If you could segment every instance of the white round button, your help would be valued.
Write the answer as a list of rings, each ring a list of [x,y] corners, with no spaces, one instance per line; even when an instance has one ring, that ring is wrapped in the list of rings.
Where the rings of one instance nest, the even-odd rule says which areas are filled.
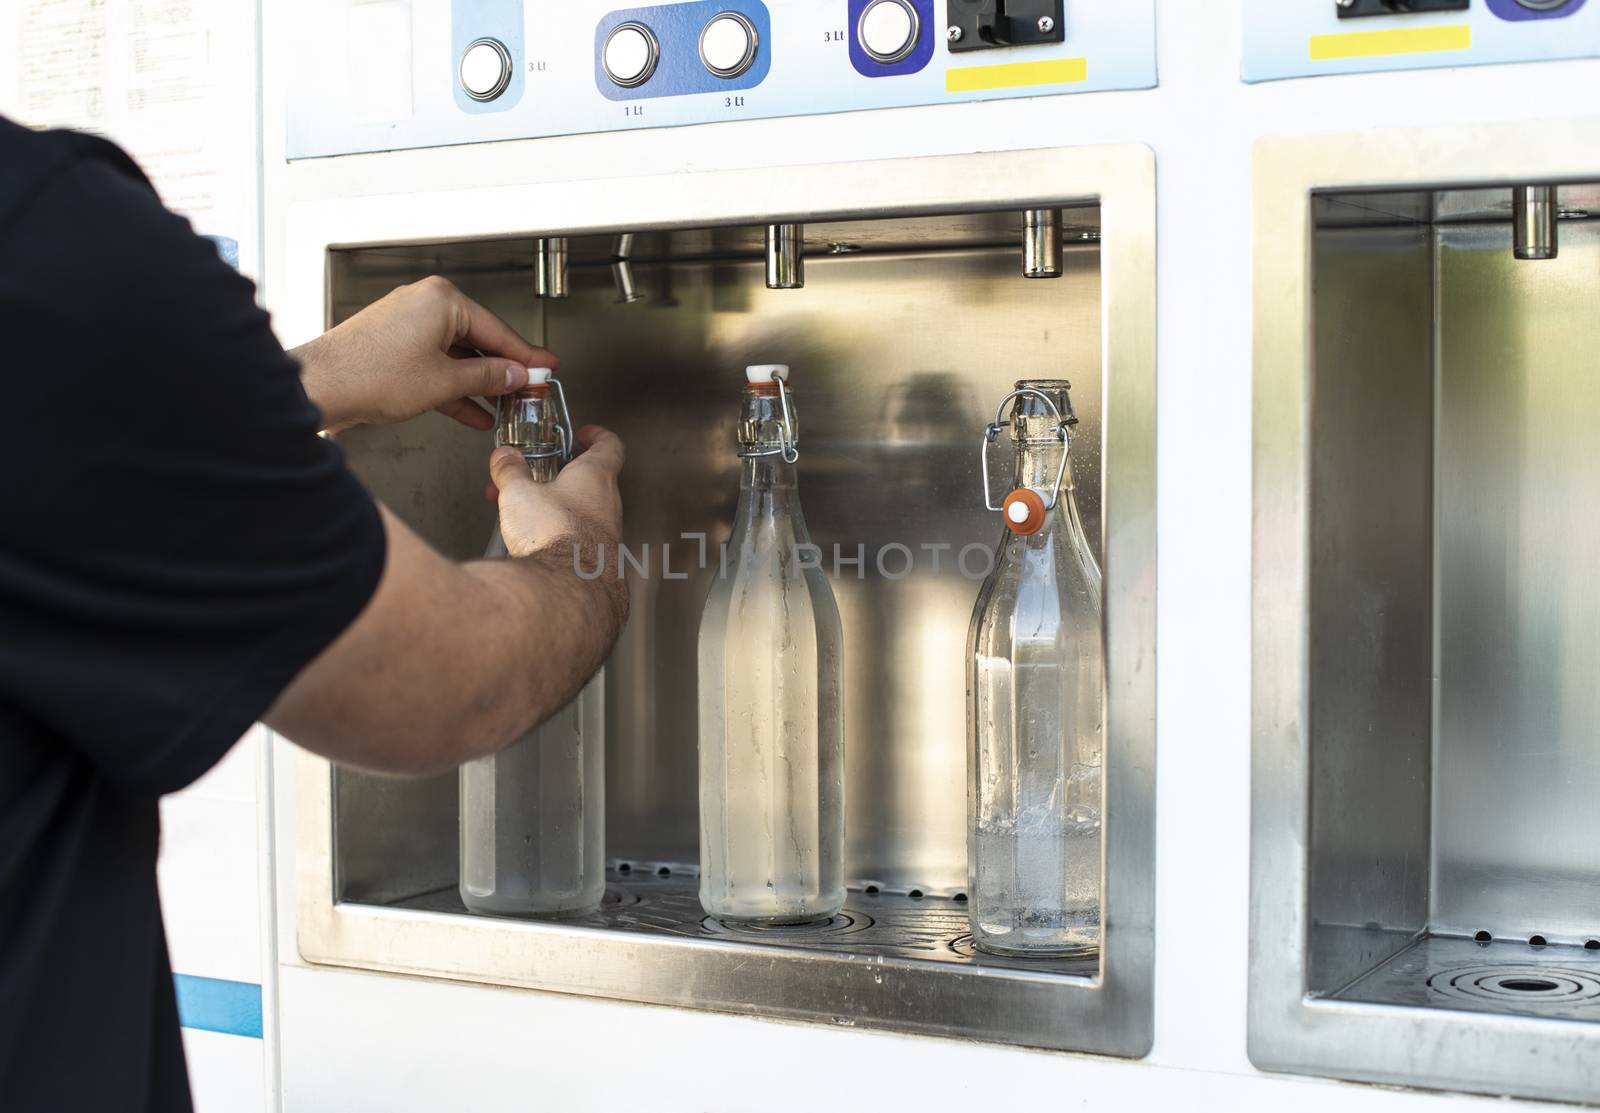
[[[659,56],[659,45],[653,33],[644,25],[637,23],[624,23],[615,28],[607,39],[603,53],[603,65],[610,79],[619,86],[628,87],[638,86],[648,80],[655,70]]]
[[[472,98],[484,101],[495,99],[505,90],[510,81],[511,67],[509,54],[504,46],[495,39],[483,38],[471,43],[462,56],[459,68],[459,77],[462,88]]]
[[[898,61],[910,54],[916,45],[919,29],[919,21],[915,11],[906,0],[875,0],[864,9],[858,23],[857,36],[862,49],[876,61],[887,64]]]
[[[712,18],[702,29],[699,46],[702,63],[714,75],[725,78],[735,77],[747,71],[754,62],[758,46],[758,35],[753,25],[744,15],[734,12],[723,12]]]

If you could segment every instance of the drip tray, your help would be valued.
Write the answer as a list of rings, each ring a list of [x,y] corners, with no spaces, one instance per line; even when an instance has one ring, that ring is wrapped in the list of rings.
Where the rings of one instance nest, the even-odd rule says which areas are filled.
[[[798,951],[922,961],[1092,979],[1099,973],[1097,957],[1025,960],[986,955],[975,950],[969,930],[966,903],[952,899],[850,891],[843,911],[826,924],[777,927],[726,925],[705,914],[698,901],[698,879],[691,873],[625,874],[608,869],[606,895],[597,914],[559,921],[565,926],[589,927],[609,931],[740,943]],[[440,913],[468,914],[455,888],[443,888],[394,902],[392,907]]]
[[[1600,950],[1568,945],[1535,946],[1517,942],[1479,942],[1462,938],[1425,937],[1334,995],[1333,999],[1600,1022]]]

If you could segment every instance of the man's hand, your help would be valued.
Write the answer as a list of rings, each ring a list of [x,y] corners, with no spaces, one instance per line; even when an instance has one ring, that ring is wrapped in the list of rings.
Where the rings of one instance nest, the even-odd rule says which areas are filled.
[[[526,385],[528,365],[556,368],[560,360],[551,352],[528,343],[506,324],[456,289],[448,280],[435,276],[397,289],[327,333],[290,353],[301,362],[304,389],[323,414],[324,429],[336,432],[358,424],[393,424],[435,409],[472,428],[488,430],[494,418],[470,398],[493,397],[515,391]]]
[[[549,483],[535,482],[521,453],[513,447],[500,447],[490,456],[490,497],[499,502],[501,535],[512,557],[532,556],[577,542],[582,545],[615,545],[621,538],[621,503],[617,480],[624,461],[624,446],[615,433],[591,424],[576,431],[582,451]]]
[[[490,495],[498,501],[501,535],[511,557],[542,557],[567,575],[581,568],[597,569],[607,560],[614,562],[621,537],[622,509],[617,479],[626,457],[622,441],[613,433],[596,425],[580,427],[576,437],[584,450],[562,469],[554,482],[535,482],[521,453],[512,447],[500,447],[490,456]],[[627,616],[628,596],[624,579],[610,568],[598,578],[616,612],[618,630]]]

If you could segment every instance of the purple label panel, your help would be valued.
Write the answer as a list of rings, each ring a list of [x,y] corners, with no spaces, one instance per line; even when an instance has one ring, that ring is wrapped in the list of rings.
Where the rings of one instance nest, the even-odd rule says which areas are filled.
[[[865,77],[874,78],[914,74],[925,68],[932,59],[935,45],[935,31],[941,29],[935,26],[933,0],[905,0],[917,16],[917,33],[915,45],[906,57],[891,63],[880,62],[867,53],[860,43],[859,29],[862,14],[875,0],[848,0],[848,42],[850,59],[855,70]]]
[[[1486,0],[1490,11],[1502,19],[1513,21],[1520,21],[1562,18],[1571,15],[1584,6],[1585,0],[1568,0],[1553,7],[1536,9],[1528,7],[1516,0]]]

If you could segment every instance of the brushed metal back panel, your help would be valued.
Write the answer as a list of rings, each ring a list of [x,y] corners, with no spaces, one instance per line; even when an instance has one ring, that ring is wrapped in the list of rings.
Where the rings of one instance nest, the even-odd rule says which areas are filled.
[[[1315,233],[1310,497],[1310,704],[1311,770],[1308,992],[1329,993],[1406,946],[1427,920],[1430,812],[1432,548],[1432,250],[1425,225],[1320,229]]]
[[[1505,225],[1441,229],[1438,262],[1441,294],[1439,709],[1434,927],[1442,930],[1582,941],[1600,932],[1600,540],[1600,392],[1595,357],[1600,350],[1600,224],[1563,222],[1558,259],[1520,263],[1512,256],[1510,230]]]
[[[638,264],[635,279],[647,301],[617,306],[608,268],[574,266],[571,299],[535,307],[527,270],[449,272],[464,289],[557,351],[576,422],[603,422],[623,435],[630,454],[623,485],[629,551],[650,556],[649,575],[631,573],[633,616],[607,668],[608,856],[636,861],[694,862],[697,858],[695,650],[700,612],[713,569],[700,567],[700,543],[682,534],[705,533],[712,551],[728,534],[739,478],[732,434],[746,362],[791,363],[801,428],[801,493],[812,535],[831,567],[834,547],[863,565],[843,565],[833,579],[845,630],[848,866],[851,882],[946,895],[966,889],[964,641],[979,582],[962,574],[955,559],[966,544],[993,548],[1002,524],[983,508],[978,445],[996,404],[1018,377],[1068,376],[1078,417],[1072,470],[1091,543],[1101,548],[1101,334],[1098,248],[1071,248],[1060,280],[1026,281],[1010,247],[809,258],[806,288],[767,291],[759,259]],[[357,430],[341,439],[359,475],[429,541],[454,557],[481,552],[493,518],[481,496],[488,439],[431,416],[392,430]],[[333,296],[338,317],[431,268],[435,255],[407,267],[403,249],[382,248],[361,260],[335,260]],[[420,785],[408,791],[385,785],[389,806],[434,828],[454,817],[454,799]],[[1009,456],[1001,450],[994,460],[997,484],[1008,478]]]

